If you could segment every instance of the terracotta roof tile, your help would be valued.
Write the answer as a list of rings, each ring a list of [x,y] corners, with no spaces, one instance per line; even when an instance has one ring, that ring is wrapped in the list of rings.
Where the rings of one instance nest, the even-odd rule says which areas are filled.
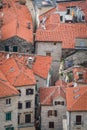
[[[56,86],[52,86],[48,87],[41,87],[40,90],[40,101],[41,105],[52,105],[53,104],[53,100],[58,97],[61,96],[64,98],[66,98],[65,93],[65,88],[64,87]]]
[[[33,66],[33,70],[34,74],[35,74],[45,79],[46,79],[51,68],[52,58],[53,57],[45,56],[36,56],[36,61]]]
[[[12,37],[13,36],[18,36],[31,43],[33,43],[33,26],[32,19],[31,15],[29,11],[25,5],[19,5],[21,4],[14,2],[16,1],[5,1],[7,4],[6,3],[6,7],[3,8],[3,13],[1,9],[0,13],[2,13],[5,15],[1,18],[3,19],[2,32],[1,30],[2,36],[2,40],[5,40]],[[11,7],[10,8],[8,7],[8,3],[9,3]]]
[[[51,41],[55,42],[62,41],[62,48],[74,48],[75,46],[75,39],[78,38],[87,38],[87,23],[60,23],[59,19],[59,15],[54,13],[55,12],[57,12],[56,8],[54,8],[52,9],[46,13],[41,16],[40,18],[42,21],[43,16],[46,16],[47,20],[46,18],[45,25],[46,29],[42,29],[41,24],[43,23],[41,23],[39,28],[37,29],[36,36],[36,41],[51,42]],[[84,11],[86,19],[87,21],[87,8],[86,10],[87,2],[85,1],[76,2],[78,1],[74,2],[67,2],[59,3],[58,5],[58,9],[59,11],[63,11],[67,9],[65,8],[71,6],[75,6],[82,7],[80,8]]]
[[[0,79],[0,98],[11,96],[18,95],[18,92],[13,86],[9,85],[4,81],[1,81]]]
[[[48,77],[48,74],[51,68],[52,58],[48,56],[35,56],[19,54],[9,54],[8,56],[8,53],[0,53],[0,70],[4,73],[6,78],[8,79],[11,84],[17,86],[36,84],[35,77],[34,75],[37,75],[42,78],[45,79]],[[34,57],[34,61],[33,62],[32,67],[30,70],[28,61],[29,57]],[[23,77],[24,81],[20,79],[22,79]]]
[[[24,86],[29,85],[31,85],[36,84],[36,83],[32,70],[26,69],[28,68],[23,68],[23,66],[22,68],[23,64],[22,65],[21,67],[20,64],[17,64],[16,60],[12,57],[8,59],[7,58],[6,62],[0,65],[0,68],[9,82],[14,86],[16,86],[14,87],[21,86],[19,87],[26,85]]]
[[[87,111],[87,87],[80,86],[80,87],[67,88],[66,90],[66,94],[67,106],[67,110],[70,111]]]

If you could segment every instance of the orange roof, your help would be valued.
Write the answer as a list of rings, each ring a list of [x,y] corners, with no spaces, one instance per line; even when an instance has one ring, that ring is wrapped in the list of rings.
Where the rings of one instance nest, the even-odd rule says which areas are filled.
[[[51,41],[56,42],[60,42],[61,40],[62,44],[62,48],[74,48],[75,44],[75,38],[86,38],[87,36],[87,24],[79,23],[73,23],[75,24],[67,23],[58,23],[55,28],[51,30],[51,29],[43,30],[44,29],[38,29],[36,33],[36,41],[40,41],[44,42],[45,41],[49,42]],[[49,25],[51,26],[52,29],[52,27],[53,25],[54,27],[54,24]]]
[[[51,86],[49,87],[41,87],[40,90],[40,101],[41,105],[52,105],[53,104],[53,100],[60,96],[63,96],[61,97],[65,98],[65,91],[63,90],[66,90],[62,87],[58,86]]]
[[[46,18],[45,25],[46,29],[42,29],[41,25],[40,23],[40,27],[37,29],[36,36],[36,41],[49,42],[60,42],[61,40],[62,44],[62,48],[74,48],[75,46],[75,39],[78,38],[87,38],[87,23],[60,23],[59,16],[59,14],[55,14],[56,8],[54,8],[52,9],[46,13],[41,16],[40,18],[41,20],[43,16],[46,16],[47,20]],[[87,7],[86,9],[87,3],[84,1],[80,2],[67,2],[59,3],[58,6],[58,10],[61,11],[61,10],[63,11],[65,10],[66,12],[66,7],[71,6],[76,6],[81,7],[85,14],[86,19],[87,21]]]
[[[57,80],[55,84],[57,87],[58,85],[61,86],[66,87],[67,85],[67,83],[62,80]]]
[[[1,81],[0,79],[0,98],[7,97],[7,96],[11,96],[18,95],[18,91],[12,86],[7,84],[6,81]]]
[[[33,66],[33,70],[34,74],[35,74],[45,79],[46,79],[50,70],[52,61],[52,57],[48,56],[36,56],[36,61]]]
[[[16,61],[12,56],[11,58],[7,59],[4,63],[0,65],[0,68],[9,82],[14,86],[17,87],[18,86],[22,87],[21,86],[31,85],[36,84],[36,83],[32,70],[30,70],[26,68],[22,65],[22,67],[19,63],[18,65]]]
[[[66,88],[66,94],[67,106],[67,110],[70,111],[87,111],[87,87],[79,86],[81,87],[78,87]]]
[[[36,84],[35,80],[35,76],[33,75],[37,75],[42,78],[45,79],[48,77],[48,74],[50,70],[52,61],[52,58],[48,56],[34,56],[33,55],[34,59],[33,63],[32,66],[31,70],[28,66],[29,63],[28,62],[29,57],[33,57],[31,55],[15,54],[15,53],[7,55],[9,54],[7,53],[0,53],[0,69],[4,74],[5,76],[12,85],[17,86]],[[24,80],[21,80],[22,79]]]
[[[11,0],[7,1],[6,0],[4,1],[6,4],[2,11],[0,13],[3,13],[4,15],[3,17],[2,15],[3,22],[2,29],[1,27],[2,40],[5,40],[14,36],[18,36],[18,37],[22,38],[28,42],[33,43],[33,26],[32,19],[31,15],[29,11],[25,5],[21,5],[17,2]],[[30,25],[30,29],[28,28]],[[8,6],[9,4],[10,6],[10,7]]]

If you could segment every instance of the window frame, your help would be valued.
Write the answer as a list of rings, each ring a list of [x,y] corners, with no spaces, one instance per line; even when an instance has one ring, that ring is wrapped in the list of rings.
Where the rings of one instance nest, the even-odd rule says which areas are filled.
[[[12,117],[11,113],[13,112],[10,111],[8,112],[6,112],[6,121],[11,121],[12,118],[11,115]],[[9,116],[9,114],[10,114],[10,115]]]
[[[11,105],[11,98],[6,98],[6,105]]]
[[[49,128],[54,128],[54,122],[49,122]]]
[[[31,108],[31,101],[27,101],[26,100],[25,105],[26,110],[27,108]]]

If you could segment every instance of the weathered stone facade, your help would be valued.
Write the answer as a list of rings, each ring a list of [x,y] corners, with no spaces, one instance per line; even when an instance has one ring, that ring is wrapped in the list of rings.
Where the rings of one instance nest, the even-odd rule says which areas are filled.
[[[63,116],[67,115],[66,114],[66,102],[64,98],[62,97],[58,97],[57,99],[53,101],[53,105],[51,106],[41,106],[41,130],[51,130],[49,129],[56,130],[63,130],[63,123],[62,125]],[[57,112],[57,116],[55,116],[53,115],[48,117],[48,111],[50,110],[54,111],[55,109]],[[64,105],[55,105],[54,102],[57,101],[64,101]],[[49,122],[54,122],[54,128],[49,128]]]
[[[33,85],[34,86],[29,86],[17,87],[17,88],[20,92],[20,97],[19,95],[18,102],[21,103],[22,103],[22,108],[20,109],[18,109],[18,115],[20,116],[19,121],[19,127],[24,125],[26,127],[32,126],[34,126],[35,111],[35,86]],[[27,125],[27,123],[25,121],[25,116],[26,114],[30,114],[31,117],[29,118],[31,118],[29,124],[28,122],[28,126]],[[28,89],[32,89],[33,90],[33,94],[26,95],[26,90]],[[30,102],[31,106],[30,104],[30,107],[26,108],[26,102]]]
[[[87,128],[87,112],[85,111],[81,112],[83,111],[80,111],[76,112],[67,112],[67,127],[68,125],[67,130],[79,130],[77,129],[82,130],[86,130]],[[82,119],[81,124],[78,125],[78,122],[76,122],[76,116],[79,116],[77,115],[81,116],[81,121]]]
[[[0,51],[6,51],[13,52],[26,53],[31,54],[33,51],[33,44],[28,42],[23,39],[18,37],[19,36],[15,36],[13,37],[8,39],[4,41],[1,41],[0,44]],[[6,49],[6,47],[7,47],[7,48]]]
[[[51,55],[52,57],[52,64],[53,78],[53,84],[58,78],[58,73],[59,65],[62,53],[62,51],[61,46],[62,46],[61,42],[54,42],[56,43],[52,42],[36,42],[36,46],[35,47],[37,56],[38,55],[42,55],[46,56],[47,55]]]
[[[12,97],[1,98],[0,101],[0,130],[5,130],[6,128],[10,126],[14,127],[14,130],[16,130],[18,125],[17,124],[17,118],[18,110],[17,106],[18,102],[18,96],[14,96]],[[11,120],[6,120],[6,114],[7,112],[11,112]],[[6,99],[10,99],[9,98],[11,99],[11,104],[6,104]]]

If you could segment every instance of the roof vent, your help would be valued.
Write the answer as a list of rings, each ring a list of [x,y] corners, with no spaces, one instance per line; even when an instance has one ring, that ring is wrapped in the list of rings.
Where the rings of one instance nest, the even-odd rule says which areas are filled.
[[[10,72],[14,72],[15,69],[12,67],[10,68]]]
[[[75,89],[77,90],[73,90],[73,93],[75,93],[79,92],[80,88]]]
[[[74,99],[78,99],[76,98],[80,97],[80,94],[76,94],[78,95],[74,96]]]

